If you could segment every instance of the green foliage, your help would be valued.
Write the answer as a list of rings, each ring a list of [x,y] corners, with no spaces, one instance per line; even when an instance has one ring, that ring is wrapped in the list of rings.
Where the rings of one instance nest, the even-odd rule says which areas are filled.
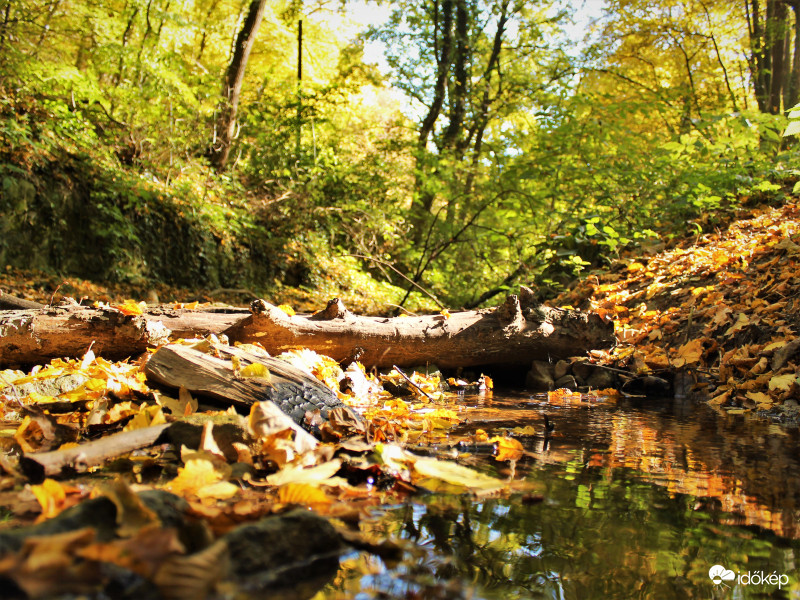
[[[178,11],[169,0],[78,0],[68,4],[39,0],[0,3],[0,212],[0,261],[110,280],[153,278],[174,284],[287,290],[290,285],[306,295],[369,290],[374,307],[405,302],[396,286],[417,290],[409,279],[450,306],[471,306],[522,283],[539,282],[544,296],[620,256],[646,239],[706,232],[723,223],[742,201],[780,201],[796,178],[797,150],[786,137],[797,133],[798,107],[785,117],[757,112],[745,80],[731,74],[748,71],[745,16],[714,0],[677,11],[670,2],[611,1],[580,53],[563,32],[570,19],[559,1],[481,2],[397,2],[388,23],[362,35],[333,4],[308,5],[288,0],[269,4],[248,65],[227,170],[215,174],[208,163],[231,47],[248,4],[196,0]],[[364,40],[384,42],[390,71],[385,78],[364,60]],[[296,82],[296,26],[304,19],[304,80]],[[443,59],[443,12],[452,7],[451,57]]]

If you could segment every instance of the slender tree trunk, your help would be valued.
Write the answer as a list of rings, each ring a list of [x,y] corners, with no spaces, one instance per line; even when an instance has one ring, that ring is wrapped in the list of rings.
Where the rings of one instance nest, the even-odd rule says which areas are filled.
[[[267,0],[253,0],[250,5],[248,14],[237,37],[232,59],[226,73],[223,91],[223,96],[216,124],[216,138],[211,149],[211,161],[216,170],[222,170],[226,165],[234,135],[239,102],[247,64],[264,13]]]
[[[136,18],[139,12],[139,6],[136,6],[128,20],[127,24],[122,36],[121,45],[121,49],[119,53],[118,67],[114,79],[114,85],[117,86],[121,83],[124,75],[125,57],[126,50],[132,33]]]
[[[3,20],[2,27],[0,27],[0,51],[1,53],[5,45],[5,41],[7,36],[7,32],[10,21],[11,0],[6,0],[5,5],[3,12]]]
[[[455,150],[457,161],[459,157],[460,139],[463,127],[466,107],[466,99],[468,92],[467,62],[469,38],[468,34],[469,18],[467,0],[456,0],[455,50],[453,64],[453,72],[454,76],[450,90],[450,109],[449,122],[443,137],[442,146],[444,150]]]
[[[447,90],[447,79],[451,69],[452,56],[453,18],[454,0],[444,0],[442,4],[442,23],[440,31],[438,24],[439,0],[434,0],[435,31],[434,40],[439,51],[437,55],[437,72],[432,101],[427,113],[421,124],[417,140],[416,178],[415,185],[416,196],[413,203],[411,216],[414,242],[419,245],[424,238],[426,227],[434,199],[434,194],[426,188],[425,179],[431,175],[425,169],[428,140],[441,113]]]
[[[769,112],[778,115],[781,111],[782,92],[784,87],[785,63],[785,43],[787,19],[787,7],[781,0],[774,0],[767,5],[772,7],[772,18],[768,23],[767,31],[769,43],[769,51],[771,55],[771,66],[769,94]]]
[[[761,18],[761,8],[759,0],[745,0],[745,7],[748,19],[749,32],[751,53],[748,60],[756,99],[760,112],[768,112],[767,74],[768,70],[768,52],[766,52],[766,41]]]
[[[790,74],[787,80],[787,92],[784,99],[784,107],[787,111],[795,106],[800,98],[800,1],[796,0],[788,4],[792,9],[794,16],[794,40],[793,55]]]

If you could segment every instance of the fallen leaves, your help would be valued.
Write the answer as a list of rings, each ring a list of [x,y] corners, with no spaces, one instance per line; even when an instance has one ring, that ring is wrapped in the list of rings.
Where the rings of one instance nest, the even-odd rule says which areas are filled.
[[[800,323],[795,316],[800,313],[800,262],[796,251],[800,237],[800,208],[791,202],[781,206],[756,210],[751,217],[732,222],[726,231],[709,233],[643,260],[630,262],[623,276],[601,274],[594,281],[586,280],[556,302],[563,303],[583,301],[585,306],[613,318],[620,343],[607,362],[638,372],[683,369],[700,374],[699,383],[710,396],[710,404],[721,409],[778,410],[785,401],[797,397],[800,392]]]

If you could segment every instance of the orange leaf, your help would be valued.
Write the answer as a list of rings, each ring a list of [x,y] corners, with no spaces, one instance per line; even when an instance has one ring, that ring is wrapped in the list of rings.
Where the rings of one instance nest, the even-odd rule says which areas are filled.
[[[520,459],[523,455],[524,451],[523,447],[519,441],[515,439],[507,437],[496,437],[489,440],[495,444],[495,459],[498,461],[515,461]]]

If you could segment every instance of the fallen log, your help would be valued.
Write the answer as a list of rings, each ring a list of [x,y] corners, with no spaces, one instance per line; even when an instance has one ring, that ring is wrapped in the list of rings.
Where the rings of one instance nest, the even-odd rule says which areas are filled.
[[[614,343],[613,323],[593,314],[538,305],[525,293],[509,296],[504,303],[495,308],[431,315],[390,318],[353,315],[337,300],[332,300],[324,310],[312,315],[290,315],[260,299],[251,304],[252,315],[238,322],[225,332],[230,340],[261,344],[272,354],[296,348],[309,348],[339,361],[358,360],[366,367],[414,366],[432,363],[441,368],[477,366],[529,366],[534,359],[553,360],[584,354],[591,349],[609,347]]]
[[[359,360],[367,367],[415,366],[433,363],[442,368],[500,365],[506,367],[529,366],[533,360],[552,360],[584,354],[591,349],[610,347],[614,343],[613,324],[594,314],[548,307],[535,303],[525,288],[520,295],[511,295],[499,307],[470,311],[391,318],[353,315],[337,300],[330,301],[325,309],[312,315],[290,315],[262,300],[254,301],[249,309],[178,310],[162,306],[149,308],[141,315],[127,315],[112,307],[93,308],[74,305],[0,312],[0,368],[45,362],[56,357],[81,357],[90,346],[96,354],[112,360],[136,355],[178,337],[195,337],[225,333],[231,342],[259,342],[272,354],[295,348],[309,348],[340,361]]]
[[[165,306],[152,307],[141,315],[130,315],[110,306],[95,308],[69,303],[54,307],[26,310],[0,311],[0,368],[43,363],[58,357],[81,357],[91,347],[96,355],[115,360],[138,355],[151,348],[167,343],[170,337],[200,337],[212,334],[219,334],[250,314],[246,309],[214,309],[198,310],[176,309]]]

